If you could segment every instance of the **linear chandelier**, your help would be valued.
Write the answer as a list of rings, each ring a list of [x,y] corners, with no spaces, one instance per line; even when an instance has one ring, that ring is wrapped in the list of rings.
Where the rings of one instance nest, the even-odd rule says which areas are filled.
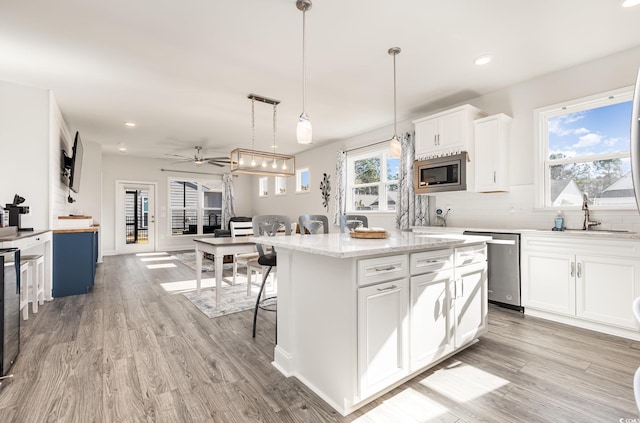
[[[232,173],[241,174],[247,174],[273,176],[293,176],[295,173],[295,157],[288,155],[275,153],[276,143],[276,114],[277,106],[281,101],[257,95],[252,93],[247,97],[252,101],[251,105],[252,127],[252,148],[248,149],[238,148],[231,151],[230,156],[230,169]],[[255,102],[257,101],[273,105],[273,137],[272,152],[255,150]]]

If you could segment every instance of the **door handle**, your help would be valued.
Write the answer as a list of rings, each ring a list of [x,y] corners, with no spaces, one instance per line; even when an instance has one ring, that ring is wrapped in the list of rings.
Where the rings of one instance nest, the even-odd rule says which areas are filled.
[[[377,291],[381,292],[384,291],[392,290],[396,288],[398,286],[394,285],[391,285],[391,286],[384,288],[377,288]]]
[[[575,262],[571,262],[571,269],[570,276],[573,277],[575,276]]]

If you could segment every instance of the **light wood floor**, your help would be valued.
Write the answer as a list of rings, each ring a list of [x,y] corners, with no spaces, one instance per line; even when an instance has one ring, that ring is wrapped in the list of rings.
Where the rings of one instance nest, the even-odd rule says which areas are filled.
[[[130,422],[141,421],[192,422],[433,422],[616,422],[639,417],[633,398],[632,377],[640,362],[640,343],[524,316],[518,313],[490,306],[489,333],[476,344],[343,419],[295,378],[285,379],[270,363],[273,355],[274,319],[270,312],[260,315],[257,339],[251,339],[251,311],[213,319],[207,318],[182,295],[165,291],[163,283],[194,279],[194,271],[176,261],[177,268],[149,270],[135,255],[106,257],[98,269],[96,285],[90,294],[56,299],[46,304],[22,326],[21,355],[11,371],[16,376],[0,389],[0,422]]]

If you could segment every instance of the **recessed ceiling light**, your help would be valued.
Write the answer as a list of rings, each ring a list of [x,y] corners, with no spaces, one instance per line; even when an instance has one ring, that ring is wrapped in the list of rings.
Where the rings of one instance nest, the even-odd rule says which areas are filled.
[[[137,125],[134,122],[126,121],[124,122],[124,126],[129,127],[134,127]]]
[[[474,63],[477,65],[483,65],[487,64],[492,60],[492,56],[490,55],[484,55],[477,58]]]
[[[627,8],[636,6],[640,4],[640,0],[624,0],[621,2],[621,6]]]
[[[127,151],[127,149],[125,145],[123,144],[119,144],[117,148],[117,151],[121,153],[126,153]]]

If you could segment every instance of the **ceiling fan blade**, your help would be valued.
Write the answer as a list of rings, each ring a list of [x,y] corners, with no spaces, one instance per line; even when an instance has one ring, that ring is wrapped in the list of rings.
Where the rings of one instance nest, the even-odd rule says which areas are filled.
[[[220,167],[223,167],[229,164],[228,162],[217,161],[213,160],[208,160],[207,163]]]
[[[174,154],[170,154],[166,153],[164,155],[172,157],[176,157],[186,160],[184,161],[189,161],[194,160],[191,158],[186,156]]]

